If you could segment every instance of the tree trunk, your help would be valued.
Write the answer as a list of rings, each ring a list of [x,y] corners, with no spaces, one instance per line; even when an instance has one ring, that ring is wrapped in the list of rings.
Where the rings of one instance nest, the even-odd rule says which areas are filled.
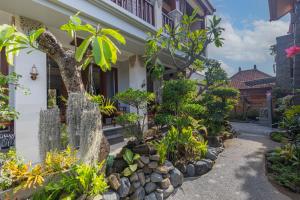
[[[74,57],[74,51],[70,50],[65,50],[62,46],[62,45],[55,37],[51,32],[47,31],[45,31],[37,40],[39,47],[38,45],[39,50],[43,51],[44,52],[49,56],[58,64],[63,81],[68,92],[68,93],[75,92],[84,92],[84,86],[82,80],[81,73],[81,69]]]

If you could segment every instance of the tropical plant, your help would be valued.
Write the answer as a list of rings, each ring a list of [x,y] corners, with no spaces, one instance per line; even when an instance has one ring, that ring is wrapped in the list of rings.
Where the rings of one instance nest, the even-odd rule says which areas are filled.
[[[97,104],[99,109],[101,113],[109,116],[113,115],[117,110],[115,106],[114,107],[114,102],[113,102],[108,98],[106,98],[102,95],[93,95],[86,93],[86,95],[88,98],[88,99]]]
[[[146,111],[147,107],[147,105],[155,100],[155,96],[154,94],[149,92],[136,89],[129,88],[128,90],[121,92],[117,93],[115,97],[116,100],[123,103],[133,107],[135,109],[135,113],[125,113],[117,117],[116,121],[120,123],[120,124],[124,126],[128,125],[130,126],[134,126],[135,129],[129,129],[134,132],[130,132],[131,135],[135,136],[138,141],[140,141],[143,139],[143,135],[145,126],[145,121],[146,115],[147,114],[141,113]]]
[[[157,151],[160,156],[160,163],[163,163],[167,159],[168,159],[176,163],[179,162],[187,162],[185,163],[196,161],[206,156],[207,150],[207,143],[200,134],[194,134],[192,128],[184,128],[179,132],[175,127],[171,127],[171,128],[162,140],[158,142],[152,142]]]
[[[122,173],[125,176],[129,176],[133,174],[137,169],[137,163],[135,163],[139,158],[140,160],[140,156],[139,154],[135,154],[129,149],[125,149],[125,151],[123,155],[123,159],[125,160],[128,165],[129,166],[125,168]]]
[[[9,64],[13,65],[14,56],[18,55],[19,51],[27,49],[30,52],[35,49],[44,52],[58,63],[62,78],[68,92],[84,92],[84,89],[81,74],[81,70],[87,67],[91,61],[97,65],[104,71],[111,70],[111,64],[116,63],[119,49],[113,41],[114,40],[122,44],[125,44],[125,39],[118,31],[100,27],[99,25],[95,27],[89,24],[83,24],[79,16],[80,12],[75,15],[70,17],[68,23],[61,26],[60,29],[67,32],[70,37],[75,41],[75,52],[69,49],[65,50],[62,45],[50,31],[45,28],[41,28],[37,30],[34,30],[28,35],[19,32],[15,26],[5,24],[0,26],[0,50],[5,47],[6,51],[6,57]],[[77,34],[86,35],[85,39],[79,45],[77,42]]]
[[[204,70],[203,62],[206,60],[204,53],[208,45],[213,43],[215,46],[219,47],[223,45],[223,40],[220,36],[224,29],[220,27],[221,19],[215,16],[209,21],[209,25],[207,29],[193,29],[193,24],[200,20],[197,16],[198,10],[194,10],[191,16],[183,15],[182,19],[178,25],[173,28],[168,25],[162,28],[154,35],[150,35],[146,47],[146,64],[149,69],[150,73],[155,74],[159,77],[163,76],[164,67],[159,59],[159,55],[163,52],[169,53],[172,59],[172,63],[176,69],[177,74],[181,73],[186,74],[187,73],[186,77],[191,77],[193,73]]]

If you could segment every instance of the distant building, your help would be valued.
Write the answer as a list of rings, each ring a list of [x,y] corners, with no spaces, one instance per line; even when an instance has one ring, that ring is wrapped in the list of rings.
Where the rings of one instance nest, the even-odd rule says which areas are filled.
[[[237,115],[245,117],[248,115],[253,115],[254,118],[257,115],[258,118],[260,110],[267,107],[267,93],[271,91],[275,84],[275,78],[257,69],[257,65],[254,65],[254,68],[249,70],[243,70],[239,67],[239,71],[230,78],[230,85],[240,91],[240,99],[239,103],[235,108],[234,112]]]

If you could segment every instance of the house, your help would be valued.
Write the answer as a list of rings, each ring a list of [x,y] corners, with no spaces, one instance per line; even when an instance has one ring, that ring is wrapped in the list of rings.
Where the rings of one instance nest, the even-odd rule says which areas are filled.
[[[234,109],[235,115],[243,117],[249,116],[252,117],[259,117],[260,110],[267,107],[267,94],[271,91],[275,84],[275,78],[257,69],[257,65],[254,65],[253,69],[245,70],[239,69],[239,71],[230,78],[230,85],[240,91],[240,100],[238,104]]]
[[[292,91],[300,88],[300,55],[297,55],[293,58],[287,58],[285,50],[293,45],[300,46],[300,2],[297,0],[284,0],[286,1],[278,0],[269,0],[269,4],[270,20],[271,21],[277,20],[289,13],[291,14],[290,28],[287,30],[287,34],[276,38],[275,52],[276,54],[275,60],[276,66],[276,86],[281,88],[287,91]]]
[[[145,90],[150,87],[146,83],[153,84],[151,88],[159,87],[159,83],[153,83],[147,80],[147,72],[142,58],[148,31],[153,34],[166,23],[173,27],[178,23],[183,13],[189,14],[198,7],[198,18],[204,19],[194,24],[195,28],[206,28],[205,17],[212,14],[215,10],[209,0],[0,0],[0,24],[13,24],[20,30],[26,33],[35,28],[44,25],[60,40],[65,48],[74,48],[74,42],[63,32],[59,30],[60,26],[68,21],[70,16],[80,11],[80,16],[82,20],[91,24],[120,30],[127,42],[126,46],[120,46],[121,50],[118,61],[109,72],[104,73],[98,68],[92,65],[82,74],[86,89],[96,94],[102,94],[108,97],[114,96],[117,92],[132,88]],[[15,66],[9,68],[5,60],[4,52],[1,52],[1,72],[5,74],[13,71],[21,75],[20,84],[30,89],[30,95],[26,95],[20,90],[10,89],[10,104],[20,113],[20,117],[13,122],[6,130],[0,130],[2,137],[10,138],[15,135],[15,145],[17,150],[26,160],[39,161],[38,136],[39,113],[41,109],[47,109],[47,102],[49,95],[54,96],[62,112],[62,120],[64,120],[64,104],[60,97],[66,97],[67,94],[56,63],[44,53],[37,51],[28,54],[23,50],[15,59]],[[109,118],[104,118],[104,132],[113,143],[123,139],[120,133],[120,127],[110,125],[114,122]],[[171,64],[169,55],[165,55],[161,60],[167,68],[166,74],[174,68]],[[30,74],[33,70],[38,72],[37,78],[33,79]],[[124,107],[123,109],[130,112],[130,107]],[[77,41],[81,39],[80,34]]]

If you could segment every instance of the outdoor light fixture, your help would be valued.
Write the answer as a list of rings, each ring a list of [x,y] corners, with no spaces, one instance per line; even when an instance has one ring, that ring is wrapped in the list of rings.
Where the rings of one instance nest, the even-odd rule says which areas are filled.
[[[34,64],[31,69],[30,76],[31,74],[31,79],[34,80],[36,80],[38,75],[38,71],[36,66],[34,65],[36,64]]]

